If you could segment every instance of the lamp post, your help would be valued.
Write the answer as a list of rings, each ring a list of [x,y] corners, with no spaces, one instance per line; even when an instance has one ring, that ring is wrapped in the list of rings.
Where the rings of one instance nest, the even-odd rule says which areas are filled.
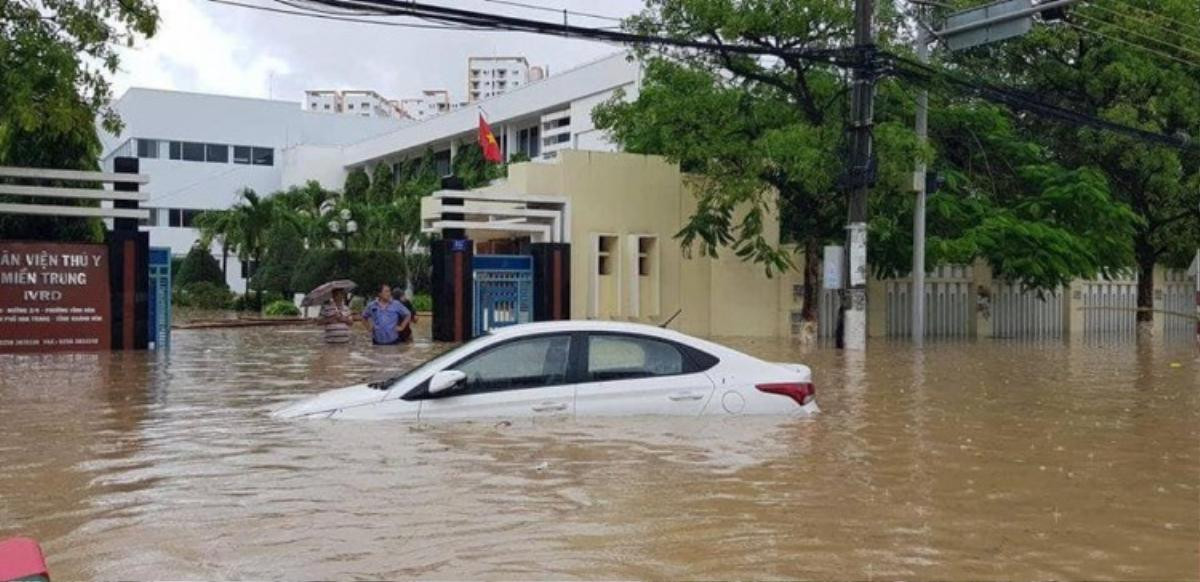
[[[342,251],[342,271],[345,276],[349,276],[349,239],[351,235],[357,232],[358,227],[349,209],[343,208],[329,223],[329,227],[332,233],[340,237],[334,241],[336,247]]]

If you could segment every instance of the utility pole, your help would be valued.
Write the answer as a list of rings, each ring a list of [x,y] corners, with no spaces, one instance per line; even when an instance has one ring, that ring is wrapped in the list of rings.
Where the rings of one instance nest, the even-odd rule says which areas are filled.
[[[914,210],[912,267],[911,278],[912,288],[910,297],[912,310],[912,341],[917,345],[922,345],[925,332],[925,260],[926,176],[927,168],[923,159],[918,158],[914,174],[915,206]],[[919,147],[927,143],[928,125],[928,89],[923,87],[916,97],[915,131]],[[928,11],[922,6],[918,8],[917,58],[923,64],[927,64],[930,59],[929,53],[932,37],[925,26],[924,19]]]
[[[858,351],[865,350],[867,330],[867,229],[866,225],[868,195],[874,179],[875,168],[872,135],[876,66],[876,51],[874,29],[875,0],[855,0],[855,45],[858,61],[853,73],[852,116],[850,131],[850,155],[846,180],[848,203],[847,238],[845,267],[847,271],[846,288],[842,305],[842,322],[839,348]]]

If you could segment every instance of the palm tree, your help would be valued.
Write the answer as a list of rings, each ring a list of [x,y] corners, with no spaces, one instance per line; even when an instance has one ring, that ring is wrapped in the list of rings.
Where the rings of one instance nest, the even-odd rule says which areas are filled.
[[[215,210],[201,213],[196,219],[196,224],[200,231],[200,244],[209,248],[215,239],[222,248],[222,260],[221,265],[222,273],[227,276],[227,264],[230,251],[236,252],[239,246],[237,237],[240,230],[236,223],[238,216],[228,210]]]
[[[253,266],[259,264],[265,251],[265,235],[276,216],[275,205],[272,198],[260,197],[253,189],[245,188],[240,194],[240,200],[229,210],[234,216],[233,221],[236,233],[235,238],[238,242],[238,257],[243,261],[248,261]]]

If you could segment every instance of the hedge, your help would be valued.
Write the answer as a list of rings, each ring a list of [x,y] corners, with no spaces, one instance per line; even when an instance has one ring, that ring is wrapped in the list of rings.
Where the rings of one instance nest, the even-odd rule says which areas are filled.
[[[173,287],[178,288],[185,288],[195,283],[208,282],[219,287],[228,288],[225,277],[218,262],[212,255],[209,249],[199,245],[194,245],[180,264],[179,268],[173,279]]]
[[[298,316],[300,312],[293,302],[285,300],[278,300],[269,304],[264,308],[263,313],[266,316]]]
[[[340,279],[349,279],[358,284],[355,294],[365,296],[373,296],[380,286],[385,283],[402,289],[404,284],[404,260],[398,252],[352,250],[348,252],[328,249],[313,249],[305,252],[295,266],[291,287],[299,292],[306,292],[325,282]],[[430,263],[428,254],[413,254],[409,259],[415,293],[428,293],[430,286]]]

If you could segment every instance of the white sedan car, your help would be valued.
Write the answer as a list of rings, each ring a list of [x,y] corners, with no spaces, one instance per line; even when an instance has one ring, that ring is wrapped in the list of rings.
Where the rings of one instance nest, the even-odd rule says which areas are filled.
[[[350,418],[393,419],[425,422],[438,420],[651,415],[683,416],[760,414],[807,415],[818,413],[810,369],[805,365],[769,363],[728,348],[667,329],[637,324],[596,321],[562,321],[517,325],[496,330],[445,353],[396,378],[324,392],[277,410],[273,415],[282,418]]]

